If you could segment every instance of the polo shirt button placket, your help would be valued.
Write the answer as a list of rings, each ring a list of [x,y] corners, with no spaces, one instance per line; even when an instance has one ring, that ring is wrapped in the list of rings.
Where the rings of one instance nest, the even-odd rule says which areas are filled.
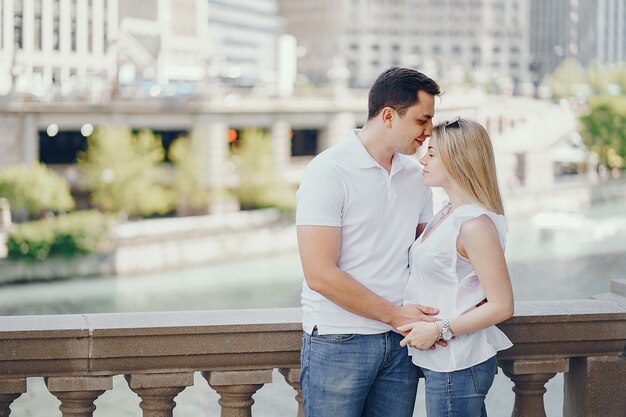
[[[396,193],[392,183],[392,176],[389,176],[387,180],[387,197],[389,200],[393,200],[397,198],[397,193]]]

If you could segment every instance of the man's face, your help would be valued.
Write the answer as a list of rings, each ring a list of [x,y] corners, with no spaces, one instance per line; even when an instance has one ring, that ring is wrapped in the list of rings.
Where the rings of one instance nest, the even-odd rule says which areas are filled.
[[[432,133],[432,118],[434,115],[434,96],[425,92],[420,90],[418,93],[419,102],[415,104],[407,109],[406,113],[401,118],[398,113],[392,110],[393,114],[391,121],[391,138],[395,152],[410,155],[414,154],[417,150]]]

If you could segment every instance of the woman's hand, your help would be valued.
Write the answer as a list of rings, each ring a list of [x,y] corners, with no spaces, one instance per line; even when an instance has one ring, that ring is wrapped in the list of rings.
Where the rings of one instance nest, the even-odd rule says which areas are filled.
[[[433,348],[435,343],[438,339],[439,334],[440,334],[438,322],[415,322],[399,327],[398,330],[404,334],[408,332],[405,337],[399,344],[403,347],[407,345],[420,350],[425,350]]]

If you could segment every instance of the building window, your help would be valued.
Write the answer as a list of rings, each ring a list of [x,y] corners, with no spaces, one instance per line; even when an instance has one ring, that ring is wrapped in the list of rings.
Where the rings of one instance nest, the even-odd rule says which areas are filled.
[[[301,129],[293,131],[291,141],[291,156],[315,156],[318,152],[318,145],[319,131],[315,129]]]
[[[41,50],[42,48],[42,0],[36,0],[34,4],[34,50]]]
[[[16,0],[14,4],[14,41],[16,49],[23,49],[23,6],[21,0]]]
[[[94,49],[93,46],[93,0],[88,0],[87,11],[87,51],[92,53]]]
[[[108,46],[109,41],[108,34],[108,1],[104,1],[103,8],[103,51],[105,54],[108,50]]]
[[[77,50],[77,9],[76,0],[72,0],[70,4],[71,34],[71,43],[70,47],[72,52],[78,51]]]
[[[60,0],[54,0],[53,7],[53,49],[58,51],[60,48]]]

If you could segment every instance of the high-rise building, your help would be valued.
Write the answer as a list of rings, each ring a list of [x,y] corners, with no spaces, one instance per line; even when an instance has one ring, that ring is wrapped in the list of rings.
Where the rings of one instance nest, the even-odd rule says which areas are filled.
[[[611,64],[626,61],[626,0],[531,0],[531,27],[530,46],[532,59],[533,77],[536,82],[540,82],[545,75],[552,73],[567,58],[575,59],[586,68],[592,61],[601,64]]]
[[[599,63],[606,64],[621,62],[626,61],[626,0],[598,0],[597,3],[597,53],[596,58]],[[590,0],[585,1],[590,3]]]
[[[367,87],[379,73],[388,67],[400,65],[420,68],[430,75],[440,77],[462,78],[474,73],[485,79],[508,78],[515,83],[528,81],[529,47],[528,0],[390,0],[382,1],[360,0],[343,1],[323,0],[312,2],[305,0],[279,0],[280,13],[287,21],[287,32],[294,35],[308,53],[299,60],[299,71],[316,84],[329,82],[329,70],[340,56],[350,73],[350,85],[360,87]]]
[[[0,96],[8,93],[25,94],[43,97],[52,94],[87,94],[95,98],[106,93],[116,72],[116,54],[114,41],[117,31],[117,0],[0,0]]]
[[[223,82],[239,86],[272,85],[276,84],[278,56],[277,58],[278,39],[282,31],[283,22],[278,13],[278,8],[276,0],[208,0],[208,34],[210,57],[210,71]]]
[[[204,80],[206,76],[206,65],[208,61],[207,34],[208,5],[206,0],[135,0],[131,1],[119,1],[119,49],[120,83],[137,86],[142,83],[145,87],[156,86],[152,91],[158,93],[162,86],[175,88],[186,85],[189,91],[193,83]]]

